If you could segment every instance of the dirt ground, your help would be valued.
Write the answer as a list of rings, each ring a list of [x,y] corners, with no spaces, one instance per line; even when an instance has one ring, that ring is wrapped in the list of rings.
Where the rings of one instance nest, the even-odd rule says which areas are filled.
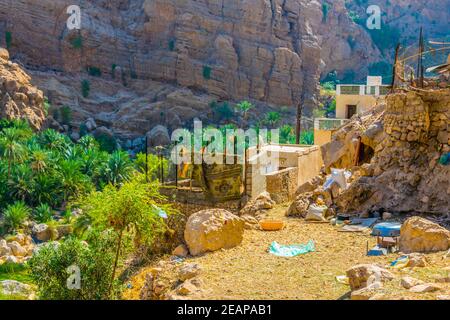
[[[184,262],[198,264],[203,268],[199,278],[202,283],[203,293],[189,296],[189,299],[278,299],[287,300],[348,299],[350,291],[349,286],[336,281],[336,276],[345,275],[346,270],[357,264],[370,263],[379,263],[386,265],[397,258],[398,254],[380,257],[368,257],[366,254],[367,242],[371,248],[376,240],[368,234],[338,232],[338,228],[327,223],[323,224],[308,223],[303,220],[284,217],[287,206],[279,206],[270,212],[271,217],[282,219],[286,222],[286,229],[275,232],[253,231],[246,230],[242,244],[230,250],[221,250],[198,257],[185,259]],[[450,294],[450,284],[443,285],[443,290],[437,293],[413,294],[400,287],[400,279],[402,275],[408,275],[433,283],[435,277],[449,275],[449,270],[443,269],[450,266],[450,259],[443,258],[443,253],[426,255],[431,264],[424,268],[405,269],[395,272],[397,277],[383,288],[386,298],[433,299],[440,294]],[[290,258],[277,257],[268,253],[268,247],[274,241],[283,244],[297,244],[306,243],[310,240],[315,240],[316,252]],[[148,266],[142,269],[131,278],[131,288],[124,293],[124,299],[139,299],[139,292],[143,285],[145,275],[152,266]]]

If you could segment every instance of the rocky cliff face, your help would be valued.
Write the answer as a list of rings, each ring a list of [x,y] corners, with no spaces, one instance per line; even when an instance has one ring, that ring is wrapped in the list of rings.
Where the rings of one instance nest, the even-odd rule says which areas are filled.
[[[50,97],[54,105],[69,105],[74,111],[75,124],[92,115],[109,124],[120,134],[142,134],[158,123],[174,127],[195,117],[208,118],[208,105],[210,101],[251,99],[260,106],[257,111],[284,106],[293,107],[301,100],[305,104],[307,116],[316,104],[317,86],[320,77],[332,70],[342,72],[350,70],[361,77],[367,75],[367,66],[382,59],[382,55],[367,32],[350,18],[344,0],[333,1],[330,9],[324,10],[325,2],[309,0],[98,0],[81,3],[82,27],[80,31],[66,29],[67,9],[75,1],[63,0],[16,0],[12,1],[0,1],[0,34],[7,35],[3,45],[9,47],[12,55],[33,70],[33,78]],[[88,99],[81,95],[80,83],[83,78],[91,81],[91,93]],[[94,78],[86,73],[88,67],[97,76],[101,71],[101,78]]]
[[[11,120],[16,119],[27,119],[32,127],[36,129],[40,129],[45,119],[44,106],[44,97],[43,92],[31,85],[30,78],[19,65],[10,61],[8,52],[4,49],[0,49],[0,117]]]

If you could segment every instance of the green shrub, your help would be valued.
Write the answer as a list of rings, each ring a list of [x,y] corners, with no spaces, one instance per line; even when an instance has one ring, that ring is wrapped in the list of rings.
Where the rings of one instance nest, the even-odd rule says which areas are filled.
[[[76,49],[81,49],[83,45],[83,40],[81,35],[78,35],[78,36],[70,40],[70,42],[73,48]]]
[[[109,153],[111,153],[117,150],[117,142],[115,138],[107,134],[102,134],[104,133],[97,135],[95,138],[99,144],[100,148],[100,150],[105,151]]]
[[[99,77],[100,77],[102,73],[100,69],[100,68],[92,66],[88,66],[87,69],[88,74],[92,76]]]
[[[102,232],[98,232],[92,231],[87,238],[87,243],[78,239],[71,237],[63,241],[58,245],[51,243],[44,245],[32,258],[29,262],[34,283],[38,286],[38,294],[40,299],[47,300],[96,300],[114,298],[119,296],[121,288],[118,281],[114,281],[111,295],[109,295],[109,286],[112,275],[114,256],[114,251],[117,235],[109,230]],[[74,275],[68,271],[68,267],[75,266],[80,269],[80,290],[69,289],[68,284],[73,284],[70,277]]]
[[[86,124],[82,123],[81,125],[80,123],[79,132],[80,137],[83,137],[87,135],[88,134],[88,130]]]
[[[18,201],[13,204],[9,205],[4,212],[4,216],[5,224],[10,230],[17,230],[29,216],[32,210],[22,201]]]
[[[233,110],[230,106],[228,102],[219,103],[215,102],[213,102],[212,104],[211,102],[211,107],[218,121],[227,120],[231,119],[234,115],[234,111]]]
[[[204,79],[208,80],[211,79],[211,74],[212,70],[210,66],[203,66],[203,75]]]
[[[175,47],[175,41],[176,40],[173,39],[169,40],[168,47],[170,51],[174,51]]]
[[[10,49],[12,44],[12,33],[8,31],[6,31],[5,34],[5,40],[7,49]]]
[[[81,86],[82,96],[86,98],[89,96],[90,92],[90,82],[87,80],[83,80],[81,84]]]
[[[304,131],[301,133],[300,140],[300,144],[309,145],[313,145],[314,143],[314,134],[313,130],[307,130],[309,131]]]
[[[329,10],[329,4],[325,3],[322,4],[323,21],[323,22],[327,22]]]
[[[61,122],[66,125],[68,125],[71,123],[72,119],[72,110],[67,106],[62,106],[60,109]]]
[[[112,64],[111,69],[111,74],[113,79],[115,79],[115,71],[117,67],[117,66],[116,64]]]
[[[321,84],[322,89],[329,93],[330,93],[336,90],[336,86],[334,82],[330,81],[326,82],[325,82]]]
[[[35,208],[33,214],[33,216],[34,220],[40,223],[45,223],[52,220],[53,216],[53,212],[50,206],[46,204],[41,204]]]

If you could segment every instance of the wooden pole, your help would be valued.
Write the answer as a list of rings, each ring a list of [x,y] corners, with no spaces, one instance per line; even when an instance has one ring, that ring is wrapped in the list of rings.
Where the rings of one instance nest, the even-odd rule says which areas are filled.
[[[300,143],[301,129],[301,125],[302,111],[303,107],[301,101],[300,101],[297,106],[297,111],[296,128],[296,144],[299,145]]]
[[[393,93],[395,89],[395,85],[397,72],[397,67],[398,57],[400,46],[400,44],[397,44],[396,50],[395,53],[395,58],[393,68],[393,74],[391,88],[391,93]]]
[[[146,179],[147,184],[149,182],[148,175],[148,136],[146,133],[145,142],[146,159],[145,167]]]
[[[419,43],[419,50],[417,68],[417,82],[418,80],[417,86],[423,88],[423,74],[422,70],[423,68],[422,64],[423,46],[423,27],[420,28]]]

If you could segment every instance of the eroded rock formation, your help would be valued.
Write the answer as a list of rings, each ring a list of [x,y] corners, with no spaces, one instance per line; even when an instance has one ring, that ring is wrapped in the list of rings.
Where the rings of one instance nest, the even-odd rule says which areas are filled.
[[[0,117],[11,120],[16,119],[24,119],[28,120],[31,126],[36,129],[40,129],[45,119],[44,106],[44,99],[43,92],[39,90],[30,83],[30,78],[26,72],[16,63],[9,61],[9,55],[7,50],[0,48]]]
[[[33,69],[33,79],[48,95],[54,105],[68,105],[74,112],[73,120],[76,125],[90,117],[110,126],[117,135],[134,136],[144,134],[157,124],[175,127],[191,122],[194,117],[208,118],[209,103],[216,100],[230,100],[251,99],[262,106],[255,112],[264,112],[267,106],[279,107],[283,106],[294,107],[300,99],[306,105],[305,114],[310,114],[316,103],[317,86],[320,75],[332,65],[332,69],[343,70],[349,68],[360,74],[366,74],[366,64],[379,60],[380,54],[371,42],[369,35],[349,18],[343,0],[337,0],[325,19],[321,3],[317,1],[285,0],[214,1],[148,0],[99,0],[86,2],[81,5],[81,30],[68,30],[66,26],[67,14],[65,9],[74,2],[67,0],[19,0],[0,3],[0,33],[10,34],[8,46],[15,57]],[[89,98],[82,97],[80,88],[83,78],[91,82]],[[349,35],[357,39],[357,45],[353,47],[348,42]],[[101,72],[101,78],[93,77],[92,71],[97,75]],[[91,77],[86,73],[88,67],[91,72]]]

